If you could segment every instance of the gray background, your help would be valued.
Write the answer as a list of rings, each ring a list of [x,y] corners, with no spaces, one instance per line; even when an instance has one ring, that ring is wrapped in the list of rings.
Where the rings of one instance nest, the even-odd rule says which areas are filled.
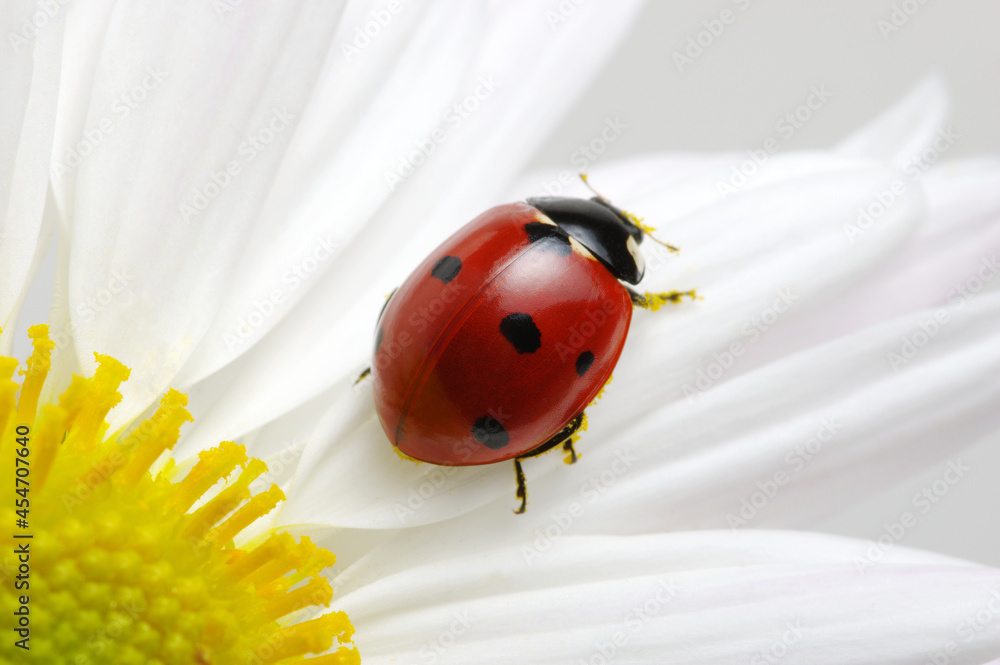
[[[953,94],[953,128],[962,136],[947,158],[1000,151],[1000,2],[989,0],[844,0],[819,2],[796,0],[692,0],[681,2],[649,2],[633,34],[568,119],[538,154],[534,166],[565,166],[573,150],[596,135],[607,117],[619,116],[630,126],[597,162],[650,151],[728,150],[758,147],[774,133],[774,122],[806,100],[811,85],[823,84],[835,95],[786,143],[782,149],[826,148],[888,106],[932,69],[943,73]],[[973,470],[907,532],[901,543],[1000,566],[1000,434],[960,454]],[[897,487],[890,487],[818,525],[818,530],[869,539],[881,536],[885,525],[912,508],[911,496],[940,477],[947,465],[941,464]],[[672,56],[726,8],[736,17],[697,59],[680,73]],[[899,30],[883,36],[877,23],[905,5],[916,10]]]

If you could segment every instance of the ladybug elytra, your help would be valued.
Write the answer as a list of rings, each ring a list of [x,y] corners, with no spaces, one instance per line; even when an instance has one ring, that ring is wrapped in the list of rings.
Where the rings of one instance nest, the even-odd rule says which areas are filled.
[[[584,411],[607,383],[623,349],[634,306],[647,306],[651,300],[677,302],[683,294],[694,297],[694,292],[641,295],[622,283],[635,285],[643,278],[644,262],[639,246],[645,236],[639,222],[599,195],[592,198],[541,197],[491,208],[472,220],[435,249],[388,298],[376,325],[372,371],[376,411],[388,439],[406,456],[438,465],[463,466],[514,460],[521,514],[528,500],[520,461],[561,445],[576,460],[573,442],[584,421]]]

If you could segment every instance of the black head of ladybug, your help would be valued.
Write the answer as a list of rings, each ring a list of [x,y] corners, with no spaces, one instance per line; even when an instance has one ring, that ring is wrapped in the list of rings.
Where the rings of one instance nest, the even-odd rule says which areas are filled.
[[[586,248],[618,279],[631,284],[636,284],[642,279],[644,272],[644,259],[637,245],[643,241],[643,231],[622,211],[598,196],[588,199],[565,197],[535,197],[527,199],[527,203],[543,213],[570,236]]]

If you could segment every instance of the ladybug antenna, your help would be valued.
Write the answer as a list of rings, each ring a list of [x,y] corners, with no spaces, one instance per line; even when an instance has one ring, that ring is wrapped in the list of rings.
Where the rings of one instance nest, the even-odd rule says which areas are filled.
[[[681,250],[677,247],[660,240],[653,235],[654,228],[644,223],[643,219],[627,211],[615,208],[608,199],[601,194],[590,184],[587,174],[581,172],[579,176],[584,184],[595,196],[598,200],[619,212],[631,222],[634,226],[642,231],[647,236],[655,242],[665,247],[671,252],[677,253]]]
[[[634,216],[630,213],[623,211],[644,233],[647,236],[655,242],[663,246],[673,253],[679,253],[680,248],[678,247],[662,241],[653,235],[654,228],[642,223],[642,219]]]
[[[610,201],[596,190],[590,183],[588,180],[588,175],[584,173],[580,173],[579,176],[584,184],[596,197],[598,199],[605,203],[610,204]]]

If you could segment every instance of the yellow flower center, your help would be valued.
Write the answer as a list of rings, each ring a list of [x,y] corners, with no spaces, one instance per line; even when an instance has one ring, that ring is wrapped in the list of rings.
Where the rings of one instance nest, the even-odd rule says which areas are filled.
[[[275,531],[235,547],[241,532],[285,498],[277,485],[252,497],[249,485],[267,469],[262,461],[247,457],[244,447],[230,441],[199,454],[196,464],[175,464],[167,452],[176,444],[182,423],[191,420],[185,395],[172,390],[164,394],[154,415],[137,426],[107,436],[106,414],[122,399],[117,390],[130,371],[113,358],[97,355],[98,368],[91,379],[75,378],[56,404],[38,404],[53,349],[46,325],[29,328],[35,350],[15,382],[16,360],[0,356],[0,616],[0,663],[155,665],[293,664],[328,665],[361,662],[351,642],[353,629],[345,613],[321,613],[333,597],[332,587],[319,573],[335,562],[332,554],[304,537],[297,541],[289,534]]]

